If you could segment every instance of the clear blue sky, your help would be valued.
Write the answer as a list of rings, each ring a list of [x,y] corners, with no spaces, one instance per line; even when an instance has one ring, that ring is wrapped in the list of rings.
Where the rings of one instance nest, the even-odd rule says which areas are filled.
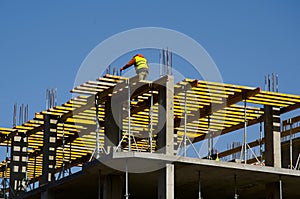
[[[0,1],[0,64],[1,68],[0,77],[1,90],[0,95],[0,127],[12,127],[12,120],[13,104],[16,102],[29,104],[29,118],[32,118],[34,113],[43,110],[45,106],[45,89],[53,87],[58,89],[58,104],[62,104],[72,97],[68,91],[72,89],[76,73],[82,62],[91,50],[102,41],[115,34],[129,29],[148,26],[169,28],[184,33],[199,42],[209,53],[217,65],[225,82],[253,86],[263,86],[265,73],[279,73],[280,87],[281,92],[300,94],[300,81],[299,77],[300,57],[300,1],[265,1],[261,0],[243,1],[236,0],[218,1],[146,1],[92,1],[46,1]]]

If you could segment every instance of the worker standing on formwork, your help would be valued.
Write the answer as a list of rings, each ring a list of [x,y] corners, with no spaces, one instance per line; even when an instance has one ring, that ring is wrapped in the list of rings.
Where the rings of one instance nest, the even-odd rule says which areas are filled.
[[[147,78],[149,71],[149,67],[147,61],[147,59],[141,54],[136,54],[126,65],[120,68],[120,73],[124,70],[128,68],[133,65],[135,66],[135,69],[137,74],[139,78],[139,80],[145,80]]]

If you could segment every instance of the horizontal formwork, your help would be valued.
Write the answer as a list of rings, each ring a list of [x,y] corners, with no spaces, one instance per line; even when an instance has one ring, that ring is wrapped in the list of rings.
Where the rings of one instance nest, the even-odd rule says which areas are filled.
[[[88,81],[72,89],[71,92],[79,95],[61,105],[36,113],[34,118],[21,125],[10,128],[0,128],[0,142],[2,146],[11,145],[10,140],[16,133],[23,133],[28,139],[28,173],[30,178],[35,178],[41,176],[42,162],[42,151],[44,131],[44,115],[56,116],[56,120],[51,121],[52,125],[56,125],[57,139],[56,144],[57,152],[56,163],[58,170],[65,161],[74,162],[93,153],[96,143],[96,117],[95,96],[99,97],[98,110],[98,120],[100,124],[99,139],[100,147],[104,146],[104,133],[106,102],[112,98],[121,101],[122,109],[120,117],[122,121],[122,146],[126,151],[128,143],[128,124],[130,120],[130,132],[138,138],[131,146],[134,151],[146,151],[149,147],[149,141],[144,135],[151,131],[156,133],[159,121],[158,88],[169,78],[163,77],[155,81],[137,81],[137,77],[131,78],[110,75],[106,75],[95,80]],[[174,118],[167,119],[174,119],[174,130],[178,136],[178,145],[184,132],[187,131],[188,137],[199,140],[209,132],[230,132],[239,129],[244,122],[244,116],[249,123],[258,123],[264,115],[263,105],[277,106],[285,111],[297,109],[300,103],[300,96],[287,94],[263,91],[259,88],[190,79],[186,79],[175,84],[173,97],[174,103]],[[135,89],[130,100],[130,118],[128,118],[128,101],[127,97],[128,87]],[[0,168],[5,172],[5,165],[10,165],[5,160],[0,163]],[[149,106],[152,97],[154,106]],[[153,141],[152,150],[155,150],[155,141]],[[9,177],[9,170],[4,174]],[[183,121],[186,116],[186,123]],[[79,161],[78,164],[85,163]]]

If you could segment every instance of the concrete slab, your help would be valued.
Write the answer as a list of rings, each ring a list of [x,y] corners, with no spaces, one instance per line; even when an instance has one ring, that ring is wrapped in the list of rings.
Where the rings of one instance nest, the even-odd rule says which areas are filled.
[[[55,198],[97,198],[97,174],[100,169],[103,178],[106,175],[119,175],[125,187],[123,167],[127,159],[129,169],[131,172],[129,175],[129,187],[130,199],[141,198],[150,199],[157,198],[159,172],[156,170],[146,172],[146,169],[153,168],[153,165],[157,167],[167,164],[166,163],[174,165],[175,175],[175,198],[179,199],[194,198],[198,198],[198,184],[199,170],[201,173],[201,185],[202,195],[204,199],[215,198],[234,198],[234,177],[236,174],[237,180],[237,189],[241,199],[266,198],[266,185],[272,183],[278,182],[281,176],[283,184],[283,198],[296,199],[300,198],[300,190],[298,186],[300,183],[300,171],[295,171],[287,169],[257,166],[210,160],[174,156],[154,153],[128,152],[117,152],[108,157],[103,158],[102,161],[96,161],[86,164],[82,171],[59,181],[53,183],[27,194],[26,198],[37,198],[39,192],[46,188],[53,190],[55,194]],[[120,171],[117,167],[113,169],[104,164],[110,164],[114,166],[119,165]]]

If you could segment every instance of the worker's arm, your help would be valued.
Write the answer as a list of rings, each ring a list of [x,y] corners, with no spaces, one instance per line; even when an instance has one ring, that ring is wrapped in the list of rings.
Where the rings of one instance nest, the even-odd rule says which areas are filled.
[[[136,63],[136,59],[134,58],[132,58],[127,64],[120,69],[121,71],[124,70],[133,65]]]

